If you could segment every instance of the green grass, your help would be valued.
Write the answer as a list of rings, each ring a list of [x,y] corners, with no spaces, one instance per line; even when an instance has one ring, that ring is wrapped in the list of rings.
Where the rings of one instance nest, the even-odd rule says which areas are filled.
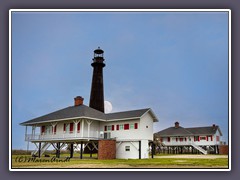
[[[192,159],[184,158],[166,158],[144,159],[127,159],[129,160],[124,159],[104,160],[100,160],[96,159],[97,155],[93,154],[94,159],[89,159],[89,154],[84,154],[84,159],[79,159],[79,154],[74,154],[74,158],[71,159],[67,162],[19,162],[17,161],[21,155],[12,155],[12,168],[228,168],[228,158],[224,158],[208,159],[200,159],[190,158]],[[55,155],[51,155],[51,157],[45,158],[46,157],[36,158],[36,160],[46,161],[50,161],[53,156]],[[69,156],[69,154],[61,154],[60,160],[65,160],[65,157]],[[27,154],[24,158],[31,158]]]

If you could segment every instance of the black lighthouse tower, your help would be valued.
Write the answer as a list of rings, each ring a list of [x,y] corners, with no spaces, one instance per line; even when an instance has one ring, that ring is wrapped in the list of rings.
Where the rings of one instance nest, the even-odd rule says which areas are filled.
[[[104,113],[104,96],[103,77],[103,67],[105,66],[104,61],[104,56],[103,58],[104,51],[98,47],[98,49],[94,50],[94,56],[93,61],[91,65],[93,67],[93,71],[92,82],[90,100],[89,107],[93,108],[100,111]]]

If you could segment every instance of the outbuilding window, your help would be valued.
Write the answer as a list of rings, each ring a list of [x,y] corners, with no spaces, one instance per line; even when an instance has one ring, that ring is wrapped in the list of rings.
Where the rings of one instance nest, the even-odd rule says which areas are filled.
[[[205,135],[204,137],[200,137],[200,140],[206,140],[206,139]]]
[[[125,146],[125,151],[130,151],[130,146]]]

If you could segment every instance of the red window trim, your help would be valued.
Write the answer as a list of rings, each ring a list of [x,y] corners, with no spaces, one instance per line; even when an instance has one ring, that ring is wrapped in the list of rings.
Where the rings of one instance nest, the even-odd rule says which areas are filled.
[[[211,141],[213,141],[213,136],[211,136]]]
[[[119,125],[116,125],[116,130],[119,130]]]
[[[107,131],[107,126],[104,126],[104,131]]]
[[[66,131],[66,124],[64,122],[64,131]]]
[[[112,125],[112,131],[114,131],[114,125]]]

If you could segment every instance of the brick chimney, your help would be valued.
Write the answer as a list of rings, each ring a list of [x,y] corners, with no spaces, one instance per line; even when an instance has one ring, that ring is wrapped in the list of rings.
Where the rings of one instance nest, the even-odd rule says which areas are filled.
[[[84,98],[80,97],[82,96],[78,96],[74,98],[74,105],[76,106],[83,105]]]
[[[175,128],[179,128],[179,122],[175,122]]]

